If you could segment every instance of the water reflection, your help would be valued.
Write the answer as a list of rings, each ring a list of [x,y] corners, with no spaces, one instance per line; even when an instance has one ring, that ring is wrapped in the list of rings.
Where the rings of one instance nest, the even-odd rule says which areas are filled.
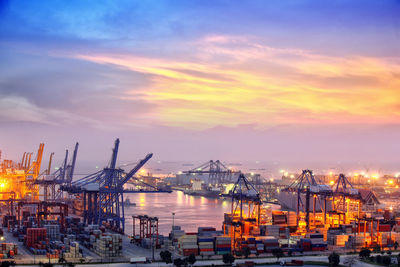
[[[125,208],[125,214],[126,222],[125,226],[127,234],[132,234],[132,215],[147,215],[159,218],[159,231],[163,234],[167,234],[170,232],[172,225],[172,212],[175,212],[175,225],[180,225],[185,231],[190,232],[197,231],[198,226],[209,226],[214,227],[220,230],[222,226],[223,216],[224,212],[228,212],[230,209],[229,201],[192,196],[185,195],[183,192],[178,191],[169,194],[165,193],[143,194],[145,193],[129,194],[129,199],[138,205]]]

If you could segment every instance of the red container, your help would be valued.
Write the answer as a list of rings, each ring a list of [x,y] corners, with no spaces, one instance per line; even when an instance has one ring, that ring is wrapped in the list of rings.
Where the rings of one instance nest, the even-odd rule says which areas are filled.
[[[391,225],[387,224],[380,224],[379,227],[379,231],[382,232],[390,232],[391,230]]]

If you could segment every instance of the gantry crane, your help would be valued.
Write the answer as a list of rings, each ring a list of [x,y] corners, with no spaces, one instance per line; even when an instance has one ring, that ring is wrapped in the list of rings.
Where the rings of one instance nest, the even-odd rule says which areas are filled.
[[[244,236],[249,235],[252,228],[258,228],[260,224],[261,208],[262,202],[259,194],[255,187],[249,181],[244,174],[240,173],[237,181],[232,189],[227,196],[231,197],[232,200],[231,205],[231,213],[225,215],[224,226],[224,234],[229,235],[231,238],[232,246],[235,251],[242,251],[242,241]]]
[[[333,186],[334,190],[332,198],[333,211],[343,213],[342,223],[345,224],[352,220],[356,220],[361,217],[362,204],[361,197],[358,190],[354,188],[351,183],[344,174],[339,174],[338,178]],[[339,216],[339,223],[341,220]]]
[[[114,231],[124,232],[125,228],[124,193],[141,193],[172,192],[169,190],[164,190],[142,183],[137,179],[136,188],[126,189],[123,187],[152,156],[152,154],[148,154],[145,158],[141,160],[127,173],[122,169],[116,166],[120,140],[116,139],[112,154],[111,160],[109,166],[100,171],[75,181],[68,185],[63,185],[61,189],[73,194],[83,194],[84,222],[88,224],[100,224],[107,222]]]
[[[46,170],[46,174],[41,176],[41,179],[37,179],[35,183],[43,187],[44,195],[44,200],[53,201],[60,201],[64,199],[63,191],[59,189],[63,185],[69,186],[72,181],[76,163],[77,156],[79,144],[78,141],[75,146],[72,158],[70,163],[68,165],[68,150],[66,150],[65,156],[62,164],[54,173],[50,174],[51,170],[51,164],[54,153],[51,153],[49,161],[48,169]]]
[[[228,168],[222,163],[218,160],[215,161],[211,160],[205,163],[204,163],[196,168],[192,169],[193,170],[186,171],[183,173],[190,174],[208,174],[208,183],[214,185],[216,184],[229,183],[233,182],[234,176],[234,175],[239,173],[238,171],[234,171]]]
[[[300,220],[300,213],[302,210],[305,214],[306,231],[310,230],[310,203],[311,197],[313,202],[312,205],[313,217],[314,225],[316,222],[316,214],[317,210],[322,210],[324,214],[324,224],[326,221],[326,217],[328,208],[327,205],[327,199],[333,194],[332,189],[328,185],[324,185],[317,182],[312,171],[307,169],[302,171],[302,174],[290,185],[281,191],[290,192],[296,195],[296,203],[297,225],[299,224]]]

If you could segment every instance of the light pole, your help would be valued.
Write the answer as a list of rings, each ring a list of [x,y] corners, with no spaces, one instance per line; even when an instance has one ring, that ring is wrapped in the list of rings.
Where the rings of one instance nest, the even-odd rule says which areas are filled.
[[[174,220],[175,212],[172,212],[172,245],[174,245]]]

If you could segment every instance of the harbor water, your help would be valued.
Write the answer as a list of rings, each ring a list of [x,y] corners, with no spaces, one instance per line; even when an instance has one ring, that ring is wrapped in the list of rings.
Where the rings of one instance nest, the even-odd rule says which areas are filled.
[[[186,232],[197,232],[197,228],[203,226],[218,228],[216,229],[221,231],[224,213],[231,211],[231,201],[219,199],[215,199],[196,196],[189,196],[180,191],[174,191],[171,193],[143,193],[125,194],[125,198],[129,198],[131,202],[136,203],[136,206],[129,206],[125,207],[125,230],[126,234],[131,235],[133,231],[132,227],[133,223],[132,215],[146,215],[159,218],[159,234],[167,235],[172,230],[172,224],[181,226]],[[136,222],[136,230],[138,234],[139,228],[138,222]],[[171,213],[175,213],[174,217]]]

